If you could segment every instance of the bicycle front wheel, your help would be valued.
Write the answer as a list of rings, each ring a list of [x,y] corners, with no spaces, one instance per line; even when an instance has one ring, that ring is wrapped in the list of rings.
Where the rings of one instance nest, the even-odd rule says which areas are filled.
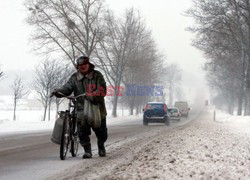
[[[69,120],[68,115],[65,115],[65,118],[63,124],[63,129],[61,141],[60,148],[60,158],[61,160],[65,160],[66,154],[67,156],[68,146],[70,141],[69,140]]]
[[[78,146],[79,144],[77,136],[72,135],[74,136],[72,136],[71,145],[71,153],[72,157],[76,157],[78,150]]]

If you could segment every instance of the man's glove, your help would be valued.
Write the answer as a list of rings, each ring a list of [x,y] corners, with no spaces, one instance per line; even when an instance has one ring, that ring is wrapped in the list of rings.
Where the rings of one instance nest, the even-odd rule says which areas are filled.
[[[50,97],[50,98],[54,96],[58,97],[58,98],[62,97],[62,95],[59,91],[58,89],[55,89],[51,92]]]

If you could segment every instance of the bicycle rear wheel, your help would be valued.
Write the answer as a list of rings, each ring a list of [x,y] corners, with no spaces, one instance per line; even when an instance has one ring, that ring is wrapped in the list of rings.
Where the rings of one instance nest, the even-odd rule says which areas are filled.
[[[68,146],[70,141],[69,140],[69,121],[68,112],[65,116],[65,118],[63,124],[63,129],[61,141],[60,148],[60,158],[61,160],[65,160],[66,154],[67,156]]]
[[[72,157],[76,157],[78,151],[78,147],[79,143],[78,139],[77,126],[75,114],[75,112],[74,110],[72,114],[71,125],[71,153]]]

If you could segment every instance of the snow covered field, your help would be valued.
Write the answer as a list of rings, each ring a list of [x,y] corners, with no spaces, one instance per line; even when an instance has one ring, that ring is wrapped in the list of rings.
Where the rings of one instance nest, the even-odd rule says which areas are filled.
[[[16,115],[18,120],[14,121],[13,120],[13,111],[11,110],[0,110],[0,135],[3,135],[15,133],[32,132],[36,131],[37,132],[39,131],[52,130],[54,126],[56,113],[55,110],[51,111],[51,120],[42,121],[43,114],[43,110],[17,110]],[[129,121],[139,117],[137,116],[141,116],[143,115],[133,116],[128,116],[128,111],[124,111],[124,116],[122,116],[122,112],[120,109],[118,112],[119,117],[115,118],[111,118],[111,111],[108,111],[107,124],[108,125],[119,123],[123,121]]]
[[[43,131],[52,130],[54,126],[56,114],[56,110],[51,110],[50,116],[51,120],[42,121],[43,115],[44,112],[42,108],[41,103],[36,100],[32,99],[22,99],[18,104],[16,112],[16,121],[13,121],[13,96],[0,96],[0,135],[4,135],[16,133],[31,132],[36,132]],[[127,110],[122,111],[118,109],[117,112],[118,117],[116,118],[111,117],[112,110],[107,109],[108,114],[107,119],[107,125],[110,125],[122,122],[123,121],[130,121],[143,115],[133,116],[129,116],[129,111]],[[67,105],[68,101],[66,100],[60,107],[59,111],[67,109]]]

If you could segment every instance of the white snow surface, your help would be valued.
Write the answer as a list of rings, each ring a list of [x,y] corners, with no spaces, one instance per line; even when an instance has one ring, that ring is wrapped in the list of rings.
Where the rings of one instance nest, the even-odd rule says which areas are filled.
[[[128,138],[113,144],[106,149],[108,153],[106,158],[100,158],[87,164],[87,163],[69,169],[49,179],[146,179],[246,179],[250,179],[250,116],[233,116],[221,111],[216,110],[216,120],[213,119],[213,110],[205,112],[201,116],[190,123],[178,127],[172,128],[161,126],[156,130],[150,131],[144,134],[139,134],[138,137]],[[11,120],[13,111],[0,111],[0,135],[10,134],[20,132],[25,132],[51,130],[54,125],[54,120],[42,122],[41,118],[43,111],[38,111],[18,110],[18,117],[16,121]],[[108,124],[113,124],[131,119],[130,115],[117,118],[108,117]],[[51,117],[55,116],[55,112],[51,112]]]
[[[49,131],[53,129],[55,123],[56,117],[56,111],[51,109],[50,116],[50,122],[48,119],[48,111],[47,113],[45,121],[42,121],[44,112],[43,108],[41,108],[41,104],[39,101],[32,99],[21,99],[18,103],[16,114],[16,121],[13,121],[13,96],[0,96],[0,136],[5,135],[17,133],[27,133],[34,132]],[[114,118],[111,115],[113,110],[107,109],[107,125],[111,125],[123,122],[124,121],[132,121],[142,114],[137,115],[129,116],[129,111],[127,110],[121,111],[123,110],[118,109],[117,112],[118,117]],[[64,103],[60,106],[59,111],[67,109],[68,105],[67,106],[68,100],[66,99]]]
[[[52,110],[51,113],[51,119],[49,122],[46,118],[46,121],[42,121],[43,114],[43,110],[17,110],[16,113],[16,121],[13,121],[13,110],[0,110],[0,136],[5,135],[17,133],[37,132],[44,131],[48,131],[53,129],[55,122],[56,111]],[[107,124],[107,125],[111,125],[119,123],[123,121],[132,121],[136,118],[138,118],[139,117],[135,115],[133,116],[128,116],[128,111],[125,111],[123,117],[121,111],[118,111],[118,113],[119,117],[115,118],[111,117],[111,111],[108,111]]]
[[[201,116],[190,123],[174,128],[159,127],[159,130],[154,130],[130,139],[126,139],[107,148],[107,152],[113,152],[105,158],[101,158],[93,164],[92,160],[87,166],[86,163],[59,174],[48,179],[106,179],[110,180],[129,179],[210,179],[225,179],[229,180],[240,179],[246,180],[250,179],[250,137],[249,133],[250,127],[250,117],[242,117],[232,116],[223,112],[217,111],[216,121],[213,120],[213,111],[209,112],[204,112]]]

